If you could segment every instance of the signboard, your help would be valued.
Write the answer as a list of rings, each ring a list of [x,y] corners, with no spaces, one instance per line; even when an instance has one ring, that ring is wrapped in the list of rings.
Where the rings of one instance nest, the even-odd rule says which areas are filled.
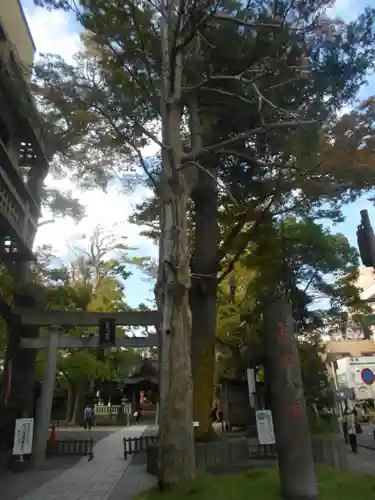
[[[372,385],[374,382],[374,378],[375,378],[374,374],[372,370],[368,368],[364,368],[361,372],[361,378],[363,382],[367,385]]]
[[[14,439],[13,455],[20,455],[18,456],[28,455],[32,453],[33,434],[34,422],[34,418],[25,418],[21,419],[16,419]]]
[[[364,401],[369,399],[373,399],[373,394],[372,387],[374,386],[366,385],[362,385],[361,387],[357,387],[354,389],[355,397],[356,401]]]
[[[101,318],[99,321],[99,342],[101,346],[111,346],[116,345],[116,318]]]
[[[346,326],[345,338],[349,340],[355,340],[362,339],[363,337],[363,333],[360,326],[352,322],[348,322]]]
[[[272,413],[270,410],[260,410],[256,412],[256,422],[259,444],[264,445],[270,445],[275,444],[275,440],[273,424]]]
[[[336,390],[336,397],[338,401],[344,401],[348,399],[355,399],[354,390],[353,388],[341,387]]]

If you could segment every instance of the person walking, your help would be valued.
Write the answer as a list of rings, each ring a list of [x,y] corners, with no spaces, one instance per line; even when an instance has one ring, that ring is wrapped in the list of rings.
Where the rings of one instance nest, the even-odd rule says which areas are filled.
[[[358,453],[357,444],[357,413],[355,409],[353,409],[348,415],[347,423],[348,427],[348,434],[349,442],[351,449],[352,453]]]
[[[138,423],[139,425],[140,421],[142,415],[140,407],[134,414],[135,420],[137,425]]]
[[[349,444],[348,431],[348,413],[346,409],[343,414],[342,421],[342,427],[344,438],[345,444]]]
[[[93,414],[93,409],[88,405],[87,405],[84,410],[84,429],[87,430],[85,429],[91,430],[93,422],[94,412]]]

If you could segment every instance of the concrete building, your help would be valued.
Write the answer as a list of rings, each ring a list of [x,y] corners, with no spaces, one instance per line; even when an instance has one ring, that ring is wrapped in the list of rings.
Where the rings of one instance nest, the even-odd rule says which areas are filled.
[[[375,330],[374,325],[370,327],[371,334],[370,338],[365,338],[360,325],[354,322],[349,320],[343,329],[338,328],[336,333],[325,337],[323,341],[325,345],[327,353],[328,361],[333,361],[341,358],[350,357],[358,358],[362,356],[375,356]],[[356,285],[361,289],[360,295],[363,300],[368,300],[370,305],[375,313],[375,271],[371,268],[361,268],[359,271],[359,277]],[[373,307],[371,300],[374,299]]]
[[[364,267],[359,269],[359,278],[356,284],[362,290],[360,295],[363,300],[367,300],[375,298],[375,272],[373,268],[366,268]],[[375,302],[373,309],[375,312]]]
[[[0,22],[7,39],[12,46],[13,51],[16,55],[20,63],[27,73],[30,75],[34,59],[35,51],[35,46],[27,23],[19,0],[8,0],[6,1],[0,2]]]
[[[345,399],[354,399],[359,402],[375,398],[375,385],[364,383],[361,376],[362,371],[366,368],[369,369],[375,373],[375,342],[374,327],[370,327],[370,338],[364,338],[364,334],[359,324],[349,320],[344,328],[339,328],[336,334],[328,336],[324,339],[327,365],[338,394],[345,394]],[[359,274],[357,285],[361,290],[360,295],[362,299],[371,301],[375,296],[375,274],[373,268],[361,268]],[[373,309],[375,313],[375,301]]]
[[[366,384],[362,377],[363,370],[371,370],[375,375],[375,357],[370,356],[352,357],[348,357],[337,360],[336,365],[336,381],[338,390],[352,389],[353,390],[356,401],[364,401],[370,399],[375,399],[375,385],[370,383]]]

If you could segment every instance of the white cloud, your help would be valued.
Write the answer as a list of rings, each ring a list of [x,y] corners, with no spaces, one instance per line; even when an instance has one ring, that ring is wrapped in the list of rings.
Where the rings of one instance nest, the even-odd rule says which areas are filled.
[[[150,195],[150,191],[144,188],[138,188],[131,194],[119,193],[115,187],[109,187],[107,194],[98,189],[85,192],[77,188],[76,184],[68,179],[53,179],[50,175],[47,179],[48,187],[63,191],[70,190],[86,208],[86,217],[77,224],[69,218],[57,219],[55,223],[42,226],[38,232],[36,239],[36,245],[51,244],[58,256],[64,258],[69,250],[69,244],[75,236],[84,234],[89,236],[91,232],[96,226],[100,226],[106,231],[127,236],[129,247],[139,247],[139,255],[156,257],[157,249],[148,239],[139,235],[141,228],[126,221],[132,212],[132,207],[146,197]],[[25,13],[38,53],[53,53],[61,55],[65,60],[71,62],[74,54],[80,47],[79,28],[74,19],[66,13],[61,11],[49,11],[39,8],[25,8]],[[155,154],[156,150],[155,146],[146,147],[145,155]],[[49,213],[43,213],[43,219],[47,220],[52,218]]]
[[[78,31],[72,29],[73,23],[71,18],[68,13],[58,10],[49,11],[41,8],[33,7],[35,8],[25,8],[25,14],[38,53],[52,53],[60,55],[70,62],[74,53],[80,48],[80,40]]]
[[[356,19],[360,13],[362,13],[365,7],[369,5],[369,0],[357,0],[354,2],[351,0],[337,0],[334,4],[332,8],[328,9],[328,14],[342,19],[346,22],[350,22]]]
[[[35,243],[36,245],[51,244],[55,253],[62,257],[66,256],[76,237],[84,235],[88,237],[98,225],[105,231],[115,235],[127,237],[129,246],[138,248],[141,255],[156,257],[156,249],[150,240],[140,235],[141,227],[128,223],[128,218],[131,214],[134,205],[152,193],[148,189],[141,187],[128,194],[119,194],[117,188],[112,185],[108,189],[106,193],[98,189],[85,191],[75,188],[74,194],[86,208],[86,216],[77,224],[72,220],[67,218],[57,219],[52,223],[42,225],[38,232]],[[64,190],[71,189],[73,183],[68,180],[56,180],[50,179],[47,185],[51,188]],[[51,214],[46,211],[43,215],[44,220],[52,219]]]

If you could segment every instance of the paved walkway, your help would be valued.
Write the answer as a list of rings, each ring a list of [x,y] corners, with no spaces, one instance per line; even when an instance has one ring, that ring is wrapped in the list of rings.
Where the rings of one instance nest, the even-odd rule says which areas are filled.
[[[91,462],[86,458],[82,459],[72,467],[63,471],[41,486],[16,499],[19,500],[131,500],[135,494],[154,485],[157,479],[147,474],[144,462],[144,457],[139,456],[131,457],[125,461],[123,457],[123,445],[122,441],[124,437],[140,437],[147,429],[147,434],[152,434],[156,432],[156,426],[133,426],[129,428],[120,428],[94,445],[94,458]],[[375,451],[360,448],[357,456],[348,451],[348,469],[371,474],[375,474]],[[22,473],[18,476],[22,481]],[[8,500],[5,496],[4,500]]]
[[[19,500],[111,500],[111,496],[117,485],[124,475],[130,464],[131,458],[125,461],[123,457],[123,446],[122,441],[123,437],[140,437],[148,427],[144,426],[135,426],[130,428],[124,428],[113,433],[96,444],[94,448],[94,458],[91,462],[86,458],[81,459],[78,463],[55,478],[47,482],[37,489],[21,497]],[[122,490],[122,498],[124,498],[124,490]],[[147,485],[140,488],[141,489],[147,488]]]

